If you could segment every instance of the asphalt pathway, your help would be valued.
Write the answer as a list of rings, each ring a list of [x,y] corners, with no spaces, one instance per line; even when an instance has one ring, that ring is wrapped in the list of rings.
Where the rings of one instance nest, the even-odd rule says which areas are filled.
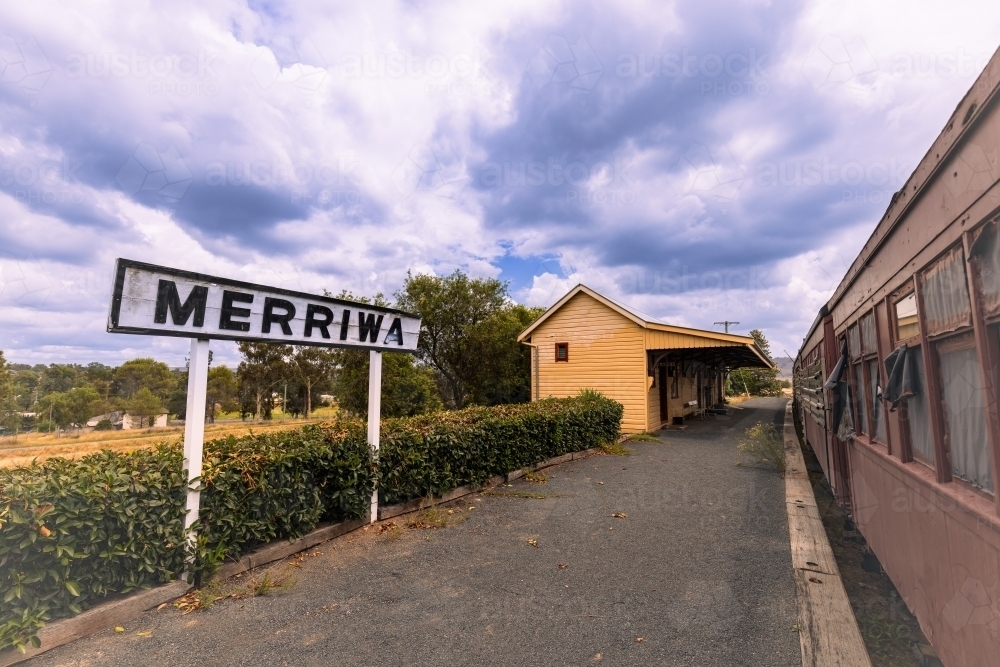
[[[658,442],[629,443],[631,456],[600,455],[546,469],[547,481],[524,480],[455,502],[422,521],[442,520],[450,524],[440,528],[407,527],[418,518],[411,514],[393,520],[399,528],[362,530],[320,546],[301,559],[272,565],[267,576],[283,585],[263,596],[246,596],[248,575],[219,591],[241,595],[185,615],[172,606],[147,613],[117,633],[110,630],[51,651],[30,662],[31,667],[266,665],[410,666],[419,665],[553,665],[800,666],[795,600],[782,481],[776,472],[735,449],[742,430],[758,420],[781,424],[785,399],[755,399],[729,415],[693,422],[684,430],[664,430]]]

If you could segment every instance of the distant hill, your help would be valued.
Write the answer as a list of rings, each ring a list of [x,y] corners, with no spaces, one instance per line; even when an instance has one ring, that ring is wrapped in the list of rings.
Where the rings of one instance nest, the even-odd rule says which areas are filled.
[[[792,379],[794,359],[787,357],[776,357],[772,359],[779,366],[779,372],[778,377],[782,379]]]

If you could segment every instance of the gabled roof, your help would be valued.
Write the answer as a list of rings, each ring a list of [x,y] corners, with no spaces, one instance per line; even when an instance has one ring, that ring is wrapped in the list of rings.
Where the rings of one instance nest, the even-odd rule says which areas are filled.
[[[583,293],[587,295],[632,321],[641,328],[680,334],[745,345],[770,368],[774,365],[758,347],[752,337],[670,325],[649,316],[631,307],[609,298],[582,284],[578,284],[546,311],[520,334],[516,340],[523,342],[542,324],[576,295]]]

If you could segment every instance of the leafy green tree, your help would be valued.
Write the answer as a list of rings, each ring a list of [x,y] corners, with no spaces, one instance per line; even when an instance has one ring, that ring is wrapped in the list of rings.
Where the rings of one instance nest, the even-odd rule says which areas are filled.
[[[140,389],[146,388],[163,402],[169,398],[177,383],[177,379],[166,364],[150,358],[138,358],[124,363],[113,371],[113,384],[115,393],[126,402],[132,398]]]
[[[479,351],[480,363],[473,368],[468,385],[472,401],[478,404],[489,405],[525,402],[531,401],[530,358],[530,348],[519,343],[516,337],[546,310],[539,307],[531,308],[517,304],[508,304],[504,308],[488,317],[479,325],[471,328],[468,334],[471,348]]]
[[[40,393],[43,395],[56,392],[65,392],[82,384],[80,367],[78,365],[52,364],[49,367],[45,368],[41,374],[40,383]]]
[[[128,413],[131,417],[139,419],[139,427],[141,428],[145,425],[152,426],[154,419],[165,411],[162,399],[151,391],[149,388],[144,386],[137,390],[133,395],[126,403],[126,408]]]
[[[386,417],[401,417],[434,412],[443,408],[442,402],[433,371],[427,367],[418,365],[410,354],[398,353],[383,353],[382,365],[381,416]],[[339,407],[348,412],[362,416],[367,416],[370,355],[366,350],[337,350],[337,370],[332,388]]]
[[[82,371],[88,385],[92,387],[99,393],[106,403],[110,403],[111,393],[114,377],[114,368],[97,362],[90,362]]]
[[[207,398],[206,405],[209,421],[214,424],[217,408],[223,412],[233,412],[239,409],[238,394],[238,382],[235,373],[226,366],[216,366],[209,369],[207,381]]]
[[[13,376],[4,357],[2,350],[0,350],[0,427],[16,436],[21,428],[21,410],[16,397]]]
[[[777,379],[779,369],[749,368],[740,368],[732,371],[727,379],[727,395],[734,395],[748,393],[753,396],[780,396],[782,385]],[[759,349],[771,360],[771,351],[769,343],[761,330],[755,329],[750,332]]]
[[[105,404],[102,396],[91,386],[75,387],[64,393],[67,416],[70,424],[74,424],[83,427],[90,418],[104,413]]]
[[[510,301],[507,283],[491,278],[471,278],[457,270],[448,276],[408,275],[401,291],[396,293],[398,307],[419,314],[422,319],[418,348],[419,358],[438,373],[449,404],[459,409],[470,403],[505,402],[523,394],[517,387],[521,385],[530,386],[525,379],[530,371],[528,350],[522,350],[515,340],[518,323],[529,318],[533,311],[515,305]],[[511,382],[510,372],[516,368]]]
[[[10,374],[14,397],[19,408],[23,411],[31,411],[38,398],[39,380],[39,374],[30,368],[24,368],[12,369],[9,363],[8,368],[11,372]]]
[[[276,386],[286,380],[290,376],[288,360],[292,352],[292,346],[250,342],[242,342],[237,345],[243,357],[236,372],[243,411],[254,413],[257,418],[270,419],[274,404],[273,393]]]
[[[55,392],[47,394],[38,402],[38,413],[40,418],[53,423],[62,428],[68,428],[72,426],[82,427],[92,417],[102,413],[105,406],[102,398],[92,386],[74,387],[66,392]]]
[[[296,346],[290,359],[289,368],[290,372],[302,385],[302,392],[304,400],[304,417],[309,418],[312,412],[313,398],[319,388],[330,382],[336,363],[336,354],[330,350],[316,347],[304,346]]]

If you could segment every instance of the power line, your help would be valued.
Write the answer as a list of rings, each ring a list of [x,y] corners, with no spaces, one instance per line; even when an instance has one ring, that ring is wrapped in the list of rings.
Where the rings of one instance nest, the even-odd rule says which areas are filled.
[[[718,321],[713,323],[716,325],[724,325],[725,329],[725,333],[729,334],[729,329],[730,325],[737,325],[741,323],[737,321]]]

